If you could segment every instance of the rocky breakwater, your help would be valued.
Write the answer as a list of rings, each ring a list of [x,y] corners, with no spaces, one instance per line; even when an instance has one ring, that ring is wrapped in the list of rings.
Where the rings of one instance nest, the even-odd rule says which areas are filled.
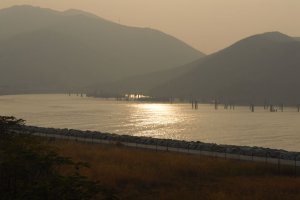
[[[122,142],[138,144],[151,145],[180,149],[201,151],[222,153],[239,155],[252,156],[267,158],[272,158],[288,160],[300,160],[300,152],[293,152],[282,150],[274,149],[259,147],[237,146],[233,145],[221,145],[210,143],[205,143],[198,141],[187,141],[167,139],[162,139],[147,137],[140,137],[125,135],[121,135],[109,133],[105,133],[97,131],[85,131],[70,129],[65,129],[47,128],[32,126],[24,126],[20,129],[23,132],[34,134],[39,133],[50,135],[58,135],[75,137],[82,138],[86,138],[98,140],[103,140],[115,142]]]

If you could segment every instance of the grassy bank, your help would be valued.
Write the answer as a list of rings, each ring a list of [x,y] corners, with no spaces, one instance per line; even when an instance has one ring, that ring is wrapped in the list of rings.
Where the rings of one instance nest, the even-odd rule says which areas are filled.
[[[132,149],[115,145],[106,145],[77,143],[61,140],[49,143],[62,155],[70,157],[77,161],[82,161],[90,163],[91,167],[81,172],[94,180],[98,180],[107,187],[113,188],[120,199],[201,199],[252,200],[254,199],[269,200],[299,199],[300,191],[300,177],[295,177],[294,168],[289,167],[278,169],[276,165],[268,165],[261,163],[254,163],[212,158],[207,157],[166,152],[159,152],[136,149]]]

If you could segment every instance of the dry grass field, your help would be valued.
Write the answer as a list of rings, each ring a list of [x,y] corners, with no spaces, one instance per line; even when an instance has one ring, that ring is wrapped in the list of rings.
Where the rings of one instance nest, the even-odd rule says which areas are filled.
[[[179,199],[183,200],[192,199],[198,199],[209,200],[209,199],[226,200],[299,200],[300,196],[300,176],[296,178],[294,168],[289,167],[278,169],[276,165],[267,165],[263,163],[253,163],[249,162],[220,159],[194,155],[190,155],[166,152],[160,152],[138,149],[133,149],[115,145],[107,145],[76,143],[69,141],[60,141],[50,142],[61,155],[69,157],[77,161],[89,162],[91,168],[83,169],[82,173],[95,180],[99,180],[105,187],[112,188],[120,199]]]

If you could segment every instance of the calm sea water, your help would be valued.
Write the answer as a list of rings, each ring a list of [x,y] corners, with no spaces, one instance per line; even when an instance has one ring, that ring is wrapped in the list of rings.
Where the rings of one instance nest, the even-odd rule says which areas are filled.
[[[214,110],[213,105],[199,105],[199,110],[192,110],[191,105],[187,104],[164,104],[150,103],[122,102],[91,98],[82,98],[77,96],[57,95],[22,95],[0,96],[0,115],[12,115],[26,120],[27,124],[45,127],[64,128],[68,128],[86,130],[94,130],[106,132],[139,136],[145,136],[207,142],[222,144],[229,144],[253,146],[260,146],[290,150],[295,151],[300,151],[300,115],[295,108],[285,108],[284,112],[271,113],[260,108],[256,108],[254,113],[250,112],[248,107],[236,107],[235,111],[225,110],[220,106],[218,110]]]

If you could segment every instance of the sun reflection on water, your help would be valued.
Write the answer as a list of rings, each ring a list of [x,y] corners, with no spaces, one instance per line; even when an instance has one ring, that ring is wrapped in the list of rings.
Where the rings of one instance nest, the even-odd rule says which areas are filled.
[[[177,114],[177,108],[169,104],[160,104],[148,103],[146,104],[138,104],[132,105],[132,112],[130,118],[131,124],[134,124],[135,128],[138,132],[137,136],[142,135],[152,137],[167,137],[173,138],[173,132],[176,133],[172,129],[170,125],[174,125],[180,121],[180,119]]]
[[[144,110],[145,111],[161,114],[171,114],[172,110],[170,106],[166,104],[139,104],[135,107],[137,107],[142,111]]]

